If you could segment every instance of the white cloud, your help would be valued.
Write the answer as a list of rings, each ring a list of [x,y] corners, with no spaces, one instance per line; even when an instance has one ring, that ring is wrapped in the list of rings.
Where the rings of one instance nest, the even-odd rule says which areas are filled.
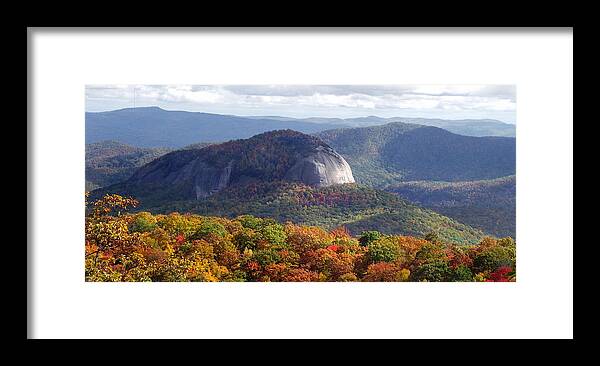
[[[159,94],[159,100],[167,102],[191,102],[203,104],[204,103],[215,103],[225,100],[224,96],[220,93],[216,91],[192,90],[191,86],[175,87],[168,87],[163,92]]]
[[[249,113],[268,114],[275,111],[279,113],[289,111],[297,115],[301,109],[324,115],[331,115],[333,110],[339,109],[341,114],[355,113],[356,116],[363,116],[365,112],[377,115],[398,116],[409,112],[414,115],[421,111],[429,113],[439,113],[441,118],[449,111],[485,116],[496,112],[513,114],[516,109],[515,86],[507,85],[314,85],[134,85],[91,85],[86,88],[86,100],[90,109],[103,110],[122,108],[132,103],[134,96],[137,105],[156,105],[169,108],[202,111],[222,111],[235,110],[238,114],[246,108]]]
[[[414,94],[439,95],[468,95],[473,93],[476,94],[480,89],[481,91],[482,86],[464,85],[459,85],[455,86],[449,85],[424,85],[415,87],[413,91]]]

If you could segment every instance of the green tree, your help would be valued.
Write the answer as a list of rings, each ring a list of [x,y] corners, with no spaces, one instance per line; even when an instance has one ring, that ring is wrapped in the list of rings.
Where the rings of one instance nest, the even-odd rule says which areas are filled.
[[[233,241],[237,248],[242,252],[246,250],[253,250],[257,248],[257,243],[258,235],[255,230],[248,228],[244,228],[236,233],[233,238]]]
[[[155,217],[151,213],[147,212],[140,212],[135,215],[132,223],[130,228],[131,232],[149,232],[153,230],[157,227],[157,221]]]
[[[439,260],[426,263],[419,266],[412,272],[410,277],[411,281],[443,282],[448,281],[451,274],[451,271],[448,266],[447,262]]]
[[[487,271],[492,272],[498,268],[503,266],[507,266],[513,268],[515,267],[515,250],[511,247],[496,246],[488,249],[476,255],[473,261],[473,271],[476,273],[485,272]]]
[[[237,219],[236,220],[240,222],[244,228],[249,228],[255,230],[259,229],[259,228],[262,224],[263,220],[260,218],[255,217],[251,215],[244,215],[237,217]]]
[[[262,226],[259,230],[260,235],[262,240],[269,242],[272,246],[281,246],[285,245],[287,237],[285,230],[283,225],[276,223],[271,224]]]
[[[432,243],[439,244],[437,243],[441,243],[441,240],[439,234],[436,232],[430,231],[432,232],[428,232],[424,237],[424,239]]]
[[[382,237],[381,233],[377,231],[363,231],[359,239],[359,243],[363,246],[367,246],[378,239]]]
[[[367,254],[371,262],[371,263],[382,262],[391,262],[396,260],[400,258],[403,254],[402,249],[398,246],[396,242],[387,237],[381,237],[373,242],[368,246],[368,250]]]
[[[474,273],[492,272],[499,268],[504,266],[516,269],[516,246],[514,240],[510,238],[497,239],[486,237],[475,247],[471,253],[473,260],[472,269]]]
[[[471,270],[466,266],[462,265],[458,265],[455,269],[452,270],[451,277],[451,281],[458,282],[468,282],[473,281],[473,274]]]
[[[264,249],[262,250],[257,250],[253,255],[253,259],[257,262],[262,266],[267,266],[265,265],[273,264],[279,262],[280,258],[280,257],[279,253],[275,250],[271,249]]]
[[[446,256],[444,248],[441,244],[431,243],[433,242],[429,242],[425,244],[416,252],[415,257],[416,263],[419,264],[437,261],[446,261]]]
[[[211,234],[215,235],[222,238],[226,236],[228,232],[224,226],[220,223],[207,220],[202,222],[199,227],[191,237],[192,240],[202,239]]]

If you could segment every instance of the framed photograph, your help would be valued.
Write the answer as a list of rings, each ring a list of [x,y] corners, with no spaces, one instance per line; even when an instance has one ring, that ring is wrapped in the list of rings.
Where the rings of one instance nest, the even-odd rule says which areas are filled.
[[[28,283],[28,338],[573,338],[573,28],[513,30],[415,29],[282,29],[64,30],[28,29],[31,198]]]

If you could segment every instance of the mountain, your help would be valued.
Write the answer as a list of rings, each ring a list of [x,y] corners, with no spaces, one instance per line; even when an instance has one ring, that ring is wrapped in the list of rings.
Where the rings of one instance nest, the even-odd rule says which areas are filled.
[[[494,137],[470,137],[453,134],[442,129],[413,124],[399,123],[390,123],[385,125],[362,128],[347,128],[322,131],[315,134],[344,156],[354,171],[354,178],[360,183],[376,187],[380,187],[404,181],[424,180],[447,181],[458,181],[488,179],[515,174],[515,139]],[[86,145],[86,173],[89,189],[104,186],[124,180],[132,174],[134,169],[173,149],[158,149],[134,147],[113,141],[111,145],[102,148],[102,143]],[[183,147],[184,150],[202,148],[218,142],[196,142]]]
[[[486,232],[497,237],[516,237],[516,176],[505,177],[489,180],[462,182],[406,182],[387,187],[386,190],[417,204]]]
[[[306,133],[312,133],[328,129],[339,127],[338,125],[320,124],[296,120],[282,121],[271,119],[255,119],[233,116],[195,112],[175,111],[170,111],[155,107],[140,107],[104,112],[89,112],[85,113],[86,131],[86,144],[108,140],[112,140],[141,147],[159,147],[180,148],[199,141],[208,142],[228,141],[234,139],[248,138],[257,134],[268,131],[284,129],[291,129]]]
[[[281,181],[301,182],[313,186],[320,187],[336,184],[355,182],[351,170],[344,158],[316,137],[291,130],[278,130],[257,135],[249,139],[233,140],[222,144],[212,145],[199,149],[177,150],[163,156],[138,169],[128,180],[122,183],[120,187],[130,193],[150,201],[165,201],[181,199],[202,199],[231,186],[244,185],[251,183]]]
[[[315,134],[342,155],[352,167],[355,179],[359,183],[375,187],[384,187],[388,185],[405,181],[429,180],[438,181],[461,181],[491,179],[515,174],[516,151],[515,138],[505,137],[478,137],[458,135],[436,127],[396,122],[378,126],[358,128],[347,128],[324,131]]]
[[[246,214],[309,225],[317,225],[328,228],[344,225],[353,233],[358,234],[366,230],[378,230],[384,233],[422,236],[431,231],[436,231],[443,239],[460,244],[474,244],[482,238],[483,232],[431,211],[414,205],[394,194],[355,184],[351,168],[342,156],[317,137],[290,130],[280,130],[260,134],[248,139],[235,140],[198,149],[172,151],[141,167],[126,181],[93,191],[91,200],[107,193],[115,193],[136,198],[141,202],[140,210],[148,210],[155,213],[165,213],[176,211],[231,217]]]
[[[287,117],[270,116],[254,117],[254,118],[271,119],[285,121],[289,121],[293,120],[298,121],[316,123],[322,123],[330,125],[337,125],[338,127],[367,127],[387,124],[397,122],[403,123],[416,124],[441,128],[454,133],[467,136],[474,136],[478,137],[485,136],[516,137],[516,126],[514,125],[491,119],[470,119],[456,120],[398,117],[384,118],[373,116],[341,119],[343,118],[325,118],[315,117],[299,119],[295,119]]]
[[[137,168],[167,153],[171,149],[161,148],[141,148],[128,145],[113,141],[103,141],[86,145],[85,158],[86,191],[120,182],[129,178]]]

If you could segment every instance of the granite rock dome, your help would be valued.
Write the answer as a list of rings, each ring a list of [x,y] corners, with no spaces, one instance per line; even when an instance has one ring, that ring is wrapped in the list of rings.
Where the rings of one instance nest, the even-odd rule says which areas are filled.
[[[287,181],[300,182],[310,186],[321,187],[354,182],[351,168],[343,157],[317,137],[290,130],[278,130],[257,135],[248,139],[236,140],[216,145],[212,145],[199,149],[179,150],[167,154],[138,169],[129,180],[111,188],[137,196],[166,197],[170,199],[203,199],[231,186],[238,186],[254,183],[278,181]]]
[[[354,183],[354,179],[349,165],[344,158],[332,149],[324,146],[318,146],[315,152],[297,161],[295,165],[290,168],[284,177],[284,180],[298,181],[308,185],[320,187],[346,183]]]

